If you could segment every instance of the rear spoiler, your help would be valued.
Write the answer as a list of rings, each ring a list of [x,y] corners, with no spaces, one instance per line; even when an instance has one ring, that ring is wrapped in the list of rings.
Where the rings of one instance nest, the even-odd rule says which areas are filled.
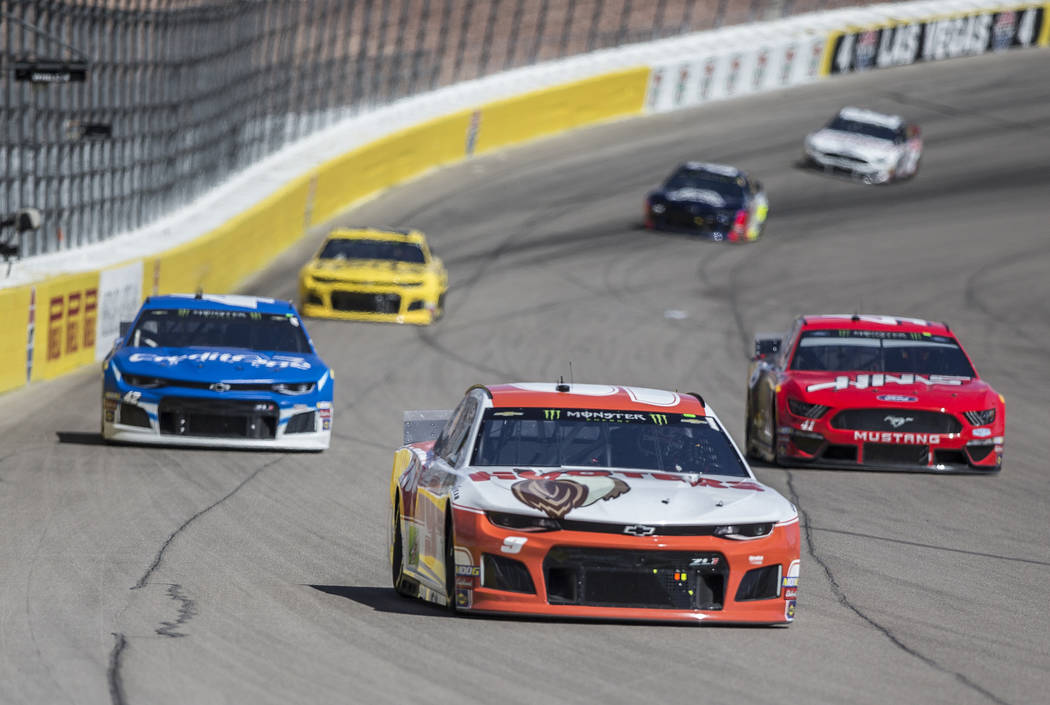
[[[452,410],[409,410],[403,412],[403,441],[405,445],[426,441],[437,440],[452,413]]]

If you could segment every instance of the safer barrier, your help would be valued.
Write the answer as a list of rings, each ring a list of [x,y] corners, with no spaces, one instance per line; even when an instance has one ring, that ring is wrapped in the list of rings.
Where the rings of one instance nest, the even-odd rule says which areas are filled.
[[[33,283],[0,289],[0,393],[36,380],[50,379],[102,358],[117,335],[120,321],[131,318],[145,295],[202,289],[213,292],[229,292],[314,226],[370,195],[432,169],[481,153],[606,120],[687,107],[714,100],[813,81],[835,74],[1047,44],[1049,3],[1005,3],[982,0],[898,4],[710,32],[592,56],[586,67],[577,62],[555,72],[538,66],[532,74],[514,77],[520,95],[484,100],[381,135],[326,161],[309,162],[300,172],[278,172],[282,182],[254,204],[193,239],[156,254],[148,253],[103,267],[45,278]]]

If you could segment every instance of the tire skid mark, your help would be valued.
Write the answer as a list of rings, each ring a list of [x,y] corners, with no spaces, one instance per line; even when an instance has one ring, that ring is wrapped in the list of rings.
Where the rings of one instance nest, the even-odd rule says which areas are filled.
[[[127,641],[123,633],[113,633],[115,640],[114,646],[110,653],[109,661],[107,669],[107,679],[111,705],[127,705],[121,675],[121,660],[127,645]]]
[[[885,96],[903,105],[909,105],[922,108],[951,117],[967,117],[976,118],[996,127],[1011,130],[1024,129],[1038,134],[1046,131],[1047,127],[1045,123],[1034,121],[1015,120],[999,116],[986,111],[960,108],[955,106],[896,91],[889,91],[884,93]]]
[[[155,630],[158,635],[167,637],[176,638],[187,636],[187,634],[176,631],[191,620],[198,613],[195,601],[190,598],[184,593],[181,584],[168,584],[167,594],[175,601],[179,603],[175,621],[162,622],[160,627]]]
[[[822,569],[833,594],[841,605],[849,610],[875,630],[883,635],[895,646],[902,651],[937,671],[951,676],[962,685],[982,695],[992,702],[1002,705],[1010,705],[1005,700],[979,685],[962,673],[953,670],[941,664],[933,658],[906,644],[888,627],[877,621],[853,603],[845,593],[828,564],[817,551],[813,539],[813,528],[810,523],[807,511],[802,508],[794,482],[794,473],[790,470],[785,470],[790,500],[798,509],[808,554]]]
[[[536,224],[548,219],[559,217],[571,209],[567,207],[559,211],[555,210],[555,214],[547,213],[542,217],[536,216],[525,221],[518,230],[511,230],[481,262],[475,271],[456,289],[468,297],[477,284],[485,278],[491,266],[506,252],[512,247],[512,243],[520,239],[522,233],[531,233]],[[514,377],[503,370],[485,364],[479,361],[473,361],[455,352],[438,341],[438,333],[421,327],[417,334],[420,341],[423,345],[441,356],[465,367],[503,378]],[[445,315],[449,313],[449,300],[446,298]]]
[[[1005,556],[989,553],[923,543],[845,530],[814,526],[810,530],[852,536],[867,539],[936,550],[998,560],[1044,566],[1050,566],[1050,562],[1024,558]]]

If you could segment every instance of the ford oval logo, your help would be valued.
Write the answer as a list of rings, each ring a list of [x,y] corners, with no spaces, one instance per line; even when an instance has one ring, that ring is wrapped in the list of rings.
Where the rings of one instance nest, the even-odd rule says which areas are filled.
[[[877,399],[881,401],[901,403],[914,403],[918,401],[918,397],[907,395],[886,394],[877,396]]]
[[[217,382],[219,383],[214,383],[209,386],[210,390],[218,392],[225,392],[231,390],[231,385],[227,383],[221,382]]]

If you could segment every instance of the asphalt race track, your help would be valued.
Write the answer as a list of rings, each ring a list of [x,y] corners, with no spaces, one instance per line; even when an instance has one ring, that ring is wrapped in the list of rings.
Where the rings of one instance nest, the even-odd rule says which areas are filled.
[[[1046,703],[1050,687],[1050,515],[1047,468],[1050,289],[1047,209],[1050,198],[1050,52],[1032,51],[872,73],[666,116],[617,123],[471,161],[395,190],[344,216],[343,222],[420,226],[449,267],[452,285],[446,318],[430,329],[314,321],[310,332],[337,374],[335,439],[323,455],[104,447],[98,439],[100,378],[96,368],[0,397],[0,703],[469,703]],[[701,391],[741,441],[748,351],[753,332],[782,329],[795,314],[857,310],[948,320],[988,380],[1008,399],[1007,458],[1001,475],[989,477],[756,468],[760,478],[796,501],[805,519],[798,621],[790,628],[710,628],[445,616],[442,610],[394,596],[386,560],[386,490],[404,408],[449,408],[472,383],[567,378],[617,383]],[[718,244],[639,228],[645,190],[686,157],[737,164],[763,179],[772,209],[765,239],[753,245]],[[921,122],[927,144],[921,172],[913,182],[871,188],[794,168],[803,136],[845,103],[901,112]],[[293,297],[296,271],[318,242],[315,236],[254,282],[251,292]]]

